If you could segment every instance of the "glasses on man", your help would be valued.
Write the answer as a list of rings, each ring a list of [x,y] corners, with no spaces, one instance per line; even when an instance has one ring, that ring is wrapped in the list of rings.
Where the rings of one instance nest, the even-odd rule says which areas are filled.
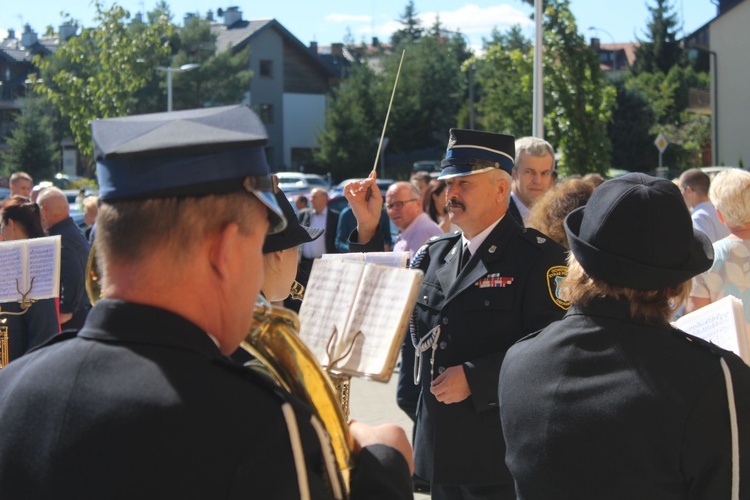
[[[417,201],[417,199],[410,199],[408,200],[402,201],[398,201],[391,204],[387,204],[385,205],[387,210],[398,210],[402,209],[405,204],[413,201]]]

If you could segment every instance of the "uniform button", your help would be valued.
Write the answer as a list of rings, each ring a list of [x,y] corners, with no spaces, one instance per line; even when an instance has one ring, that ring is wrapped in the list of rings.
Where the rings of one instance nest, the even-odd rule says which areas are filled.
[[[441,341],[439,345],[440,349],[445,349],[447,346],[447,342],[445,341]]]
[[[438,373],[441,374],[445,371],[445,367],[440,366],[438,369]]]
[[[484,302],[484,306],[488,307],[490,305],[490,301],[489,300],[485,300]]]
[[[424,297],[423,295],[423,300],[426,300],[424,301],[428,300],[428,296],[426,294]]]
[[[445,325],[447,325],[449,321],[450,320],[446,317],[445,316],[442,320],[442,324]]]

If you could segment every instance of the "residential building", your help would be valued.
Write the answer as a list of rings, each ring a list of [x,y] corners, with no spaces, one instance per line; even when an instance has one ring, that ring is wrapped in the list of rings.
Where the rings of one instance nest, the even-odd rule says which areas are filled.
[[[257,112],[265,125],[269,136],[267,155],[271,167],[276,170],[295,169],[312,161],[314,152],[318,147],[317,134],[324,128],[328,94],[336,76],[316,53],[317,45],[306,46],[274,19],[264,20],[244,20],[238,7],[231,7],[221,13],[224,23],[212,23],[212,30],[217,37],[217,49],[239,51],[250,45],[249,64],[253,74],[246,102]]]
[[[691,95],[691,107],[702,112],[712,115],[712,164],[717,165],[750,165],[750,144],[747,140],[747,131],[750,114],[750,101],[747,97],[747,82],[750,77],[750,38],[746,33],[750,18],[750,0],[718,0],[718,15],[706,24],[684,39],[684,45],[699,66],[705,65],[711,74],[711,88],[709,96],[696,92]]]

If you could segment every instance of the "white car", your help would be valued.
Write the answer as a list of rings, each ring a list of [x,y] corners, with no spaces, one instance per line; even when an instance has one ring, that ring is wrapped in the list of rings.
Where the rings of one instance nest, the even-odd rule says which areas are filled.
[[[330,187],[327,179],[319,175],[311,174],[307,174],[296,172],[279,172],[275,174],[279,180],[279,188],[289,195],[293,191],[301,191],[299,192],[309,191],[316,187],[328,190]]]

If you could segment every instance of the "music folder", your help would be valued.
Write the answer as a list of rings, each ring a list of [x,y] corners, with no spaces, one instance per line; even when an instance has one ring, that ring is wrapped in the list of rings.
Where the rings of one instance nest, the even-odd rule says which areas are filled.
[[[61,240],[60,236],[47,237],[0,242],[0,299],[0,303],[15,302],[20,301],[24,293],[26,299],[36,300],[59,297]]]
[[[300,326],[299,336],[323,366],[333,373],[366,378],[385,382],[389,380],[395,366],[423,278],[422,271],[383,265],[332,259],[317,259],[313,265],[299,314]]]

